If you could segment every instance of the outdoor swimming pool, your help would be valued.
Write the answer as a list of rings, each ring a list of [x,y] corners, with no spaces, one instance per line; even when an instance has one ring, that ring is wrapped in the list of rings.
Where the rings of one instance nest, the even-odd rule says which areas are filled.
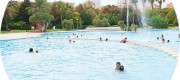
[[[42,36],[35,38],[24,39],[12,40],[8,40],[0,41],[1,43],[0,49],[2,50],[2,56],[5,67],[10,80],[170,80],[173,74],[177,61],[172,57],[161,51],[155,49],[142,46],[138,45],[126,44],[120,43],[116,41],[111,41],[112,40],[120,40],[127,36],[129,41],[148,43],[149,44],[160,46],[177,51],[179,51],[179,39],[177,38],[178,30],[175,29],[171,30],[141,30],[136,33],[132,32],[125,32],[109,30],[101,31],[97,30],[91,31],[69,32],[51,33],[42,34]],[[125,66],[126,73],[123,73],[115,71],[115,63],[119,61]],[[170,43],[163,43],[155,38],[164,34],[165,38],[170,40]],[[75,43],[71,42],[70,44],[69,41],[68,36],[72,36],[73,33],[79,35]],[[27,53],[30,47],[34,48],[40,52],[37,54],[33,54]],[[111,40],[107,42],[103,41],[98,41],[99,37],[102,37],[102,39],[109,38],[107,39]],[[74,41],[74,39],[71,40]]]

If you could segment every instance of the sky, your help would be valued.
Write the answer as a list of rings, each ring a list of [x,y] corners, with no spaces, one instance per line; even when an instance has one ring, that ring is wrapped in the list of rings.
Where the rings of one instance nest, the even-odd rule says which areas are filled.
[[[116,5],[117,4],[117,0],[101,0],[101,2],[102,6],[109,5]],[[71,3],[75,3],[73,4],[77,5],[86,1],[87,0],[63,0],[63,1]],[[165,4],[164,2],[162,6],[165,7],[167,6],[165,5],[171,2],[171,0],[165,0]],[[59,1],[61,0],[46,0],[49,2]],[[15,0],[18,1],[24,1],[22,0]],[[33,1],[35,0],[31,0],[29,1]]]

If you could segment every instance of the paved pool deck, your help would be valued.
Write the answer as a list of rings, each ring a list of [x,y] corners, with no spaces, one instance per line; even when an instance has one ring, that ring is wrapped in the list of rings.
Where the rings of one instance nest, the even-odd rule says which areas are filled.
[[[85,29],[88,30],[120,30],[121,32],[121,28],[119,27],[89,27]]]
[[[41,35],[42,34],[44,33],[9,33],[7,34],[0,34],[0,40],[5,40],[18,39],[28,38],[37,37]]]

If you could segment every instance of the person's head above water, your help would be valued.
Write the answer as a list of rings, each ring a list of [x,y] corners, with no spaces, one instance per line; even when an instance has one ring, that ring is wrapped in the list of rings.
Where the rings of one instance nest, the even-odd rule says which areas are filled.
[[[106,41],[108,41],[108,38],[106,38]]]
[[[157,37],[157,41],[159,38],[160,37]]]
[[[36,50],[36,53],[38,53],[38,50]]]
[[[122,66],[120,62],[116,62],[116,70],[124,71],[124,67],[123,64]]]
[[[116,66],[121,66],[121,63],[120,62],[116,62]]]
[[[31,54],[33,52],[33,48],[30,48],[29,51]]]
[[[121,63],[120,62],[116,62],[116,70],[120,70]]]

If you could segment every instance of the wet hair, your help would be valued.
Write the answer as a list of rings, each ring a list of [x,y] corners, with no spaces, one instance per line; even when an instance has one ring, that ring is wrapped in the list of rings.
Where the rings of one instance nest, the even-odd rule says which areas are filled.
[[[49,39],[48,36],[47,39]]]
[[[106,41],[108,41],[108,38],[106,38]]]
[[[171,40],[167,40],[168,44],[170,41]]]
[[[36,50],[36,53],[38,53],[38,50]]]
[[[160,37],[157,37],[157,41],[159,38]]]
[[[33,48],[31,48],[30,47],[29,52],[33,52]]]
[[[122,64],[119,69],[120,71],[124,71],[124,66]]]
[[[117,62],[115,63],[121,65],[121,63],[119,62]]]
[[[100,42],[102,40],[101,36],[100,38]]]
[[[73,41],[74,43],[76,42],[74,41]]]

